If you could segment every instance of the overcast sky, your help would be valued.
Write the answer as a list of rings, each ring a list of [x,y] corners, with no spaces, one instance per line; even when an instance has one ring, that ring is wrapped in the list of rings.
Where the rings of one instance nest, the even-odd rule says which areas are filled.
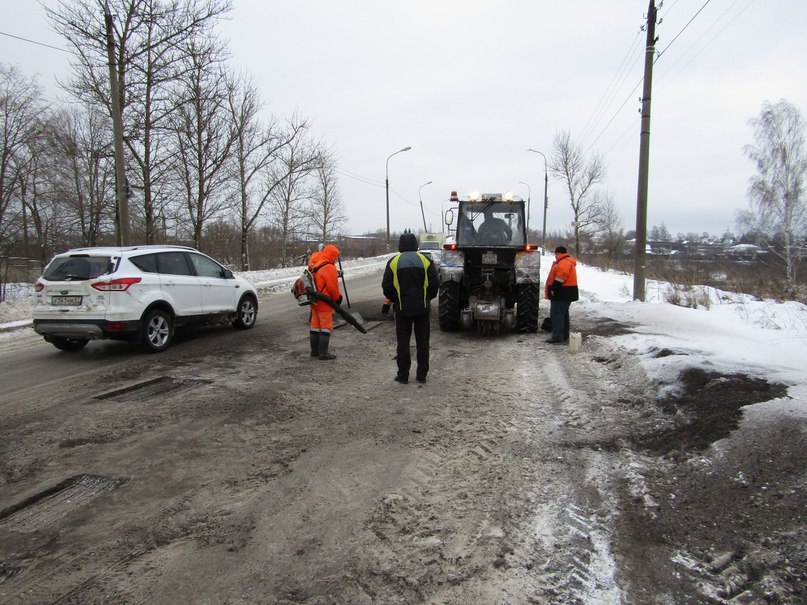
[[[626,229],[635,229],[639,147],[640,103],[645,37],[641,29],[649,3],[644,0],[405,0],[234,0],[234,10],[219,30],[231,43],[233,67],[248,71],[258,82],[269,111],[282,119],[296,111],[313,121],[313,134],[331,146],[338,157],[341,189],[353,234],[385,227],[385,168],[388,156],[409,145],[412,149],[389,159],[391,230],[422,229],[420,191],[428,229],[440,231],[440,213],[452,191],[512,192],[532,200],[531,227],[541,229],[544,158],[525,150],[532,147],[550,156],[554,134],[565,129],[587,152],[603,154],[609,171],[602,187],[613,194]],[[804,48],[807,4],[804,0],[665,0],[661,8],[653,86],[648,226],[665,224],[671,233],[735,230],[735,211],[749,207],[746,192],[753,167],[742,148],[753,141],[748,119],[758,115],[764,101],[789,100],[807,117],[807,84]],[[50,95],[56,97],[55,77],[66,76],[68,54],[0,34],[0,61],[17,64],[27,76],[38,74]],[[55,0],[0,0],[4,17],[0,32],[59,47],[65,46],[47,24],[41,4],[53,6]],[[573,217],[563,185],[550,175],[548,230],[566,229]]]

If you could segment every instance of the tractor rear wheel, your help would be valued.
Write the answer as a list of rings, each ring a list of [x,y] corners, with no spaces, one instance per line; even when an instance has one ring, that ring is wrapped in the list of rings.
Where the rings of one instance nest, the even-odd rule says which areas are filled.
[[[455,331],[459,329],[460,323],[460,284],[457,282],[449,281],[441,284],[439,290],[438,298],[439,308],[439,326],[442,331]]]
[[[518,287],[518,298],[516,308],[516,330],[520,332],[528,332],[533,333],[538,331],[538,314],[540,294],[540,284],[523,284]]]

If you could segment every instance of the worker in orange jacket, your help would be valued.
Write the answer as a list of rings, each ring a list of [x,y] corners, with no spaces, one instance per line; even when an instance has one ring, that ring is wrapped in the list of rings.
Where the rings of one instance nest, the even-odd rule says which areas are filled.
[[[576,260],[567,253],[567,249],[563,246],[558,246],[555,250],[555,260],[552,265],[546,283],[546,297],[550,302],[550,317],[552,325],[552,336],[546,342],[552,344],[568,342],[570,329],[570,323],[569,310],[571,303],[579,299],[579,295],[576,271]]]
[[[317,291],[332,299],[337,304],[341,304],[342,298],[338,280],[339,276],[335,263],[340,253],[336,246],[329,244],[324,247],[322,251],[313,253],[309,260],[308,268],[313,274]],[[331,334],[333,330],[333,307],[323,300],[316,300],[311,304],[310,333],[311,357],[317,357],[321,360],[332,360],[336,358],[335,354],[329,352],[329,343]]]

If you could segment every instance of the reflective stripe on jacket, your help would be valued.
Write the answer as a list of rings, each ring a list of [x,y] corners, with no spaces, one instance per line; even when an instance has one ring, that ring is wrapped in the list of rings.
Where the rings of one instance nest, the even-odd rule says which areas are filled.
[[[437,295],[439,280],[436,270],[431,260],[421,253],[409,251],[396,254],[387,264],[382,281],[382,288],[385,296],[392,301],[396,308],[402,315],[411,316],[422,315],[429,312],[429,301]]]
[[[578,301],[579,295],[576,271],[576,259],[567,254],[560,254],[552,264],[546,283],[545,294],[546,298],[550,300],[549,287],[557,281],[560,285],[556,299],[561,300]]]

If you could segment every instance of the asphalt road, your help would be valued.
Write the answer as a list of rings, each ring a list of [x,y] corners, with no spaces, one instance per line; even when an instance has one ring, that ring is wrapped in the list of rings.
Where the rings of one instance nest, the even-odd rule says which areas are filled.
[[[9,397],[18,391],[50,384],[57,386],[60,380],[77,377],[100,370],[108,371],[116,367],[142,363],[149,355],[136,345],[112,341],[94,341],[78,353],[62,352],[46,342],[30,328],[25,328],[27,334],[21,338],[0,342],[0,382],[3,398]],[[284,291],[263,296],[259,301],[259,313],[257,325],[252,330],[244,332],[233,330],[230,326],[190,327],[178,329],[172,346],[165,355],[170,356],[196,349],[203,351],[211,345],[210,338],[251,338],[277,334],[276,326],[293,320],[295,316],[306,317],[306,311],[298,306],[292,297]],[[376,298],[380,309],[382,296],[380,292],[380,274],[347,277],[347,291],[352,303],[371,304]]]
[[[579,353],[545,343],[541,334],[441,333],[432,315],[431,368],[427,383],[395,384],[395,337],[392,322],[381,317],[380,272],[347,281],[352,306],[367,318],[367,335],[343,325],[331,337],[336,362],[310,358],[306,311],[285,291],[262,297],[257,327],[244,333],[227,326],[186,330],[164,354],[147,354],[121,343],[94,343],[72,356],[31,338],[18,341],[0,355],[0,603],[264,603],[268,605],[536,603],[558,605],[629,603],[803,603],[805,594],[804,431],[787,423],[758,424],[751,435],[736,431],[736,407],[781,396],[781,389],[742,377],[704,375],[683,401],[659,401],[634,354],[608,341],[607,334],[629,329],[603,317],[574,315],[575,326],[586,335]]]

